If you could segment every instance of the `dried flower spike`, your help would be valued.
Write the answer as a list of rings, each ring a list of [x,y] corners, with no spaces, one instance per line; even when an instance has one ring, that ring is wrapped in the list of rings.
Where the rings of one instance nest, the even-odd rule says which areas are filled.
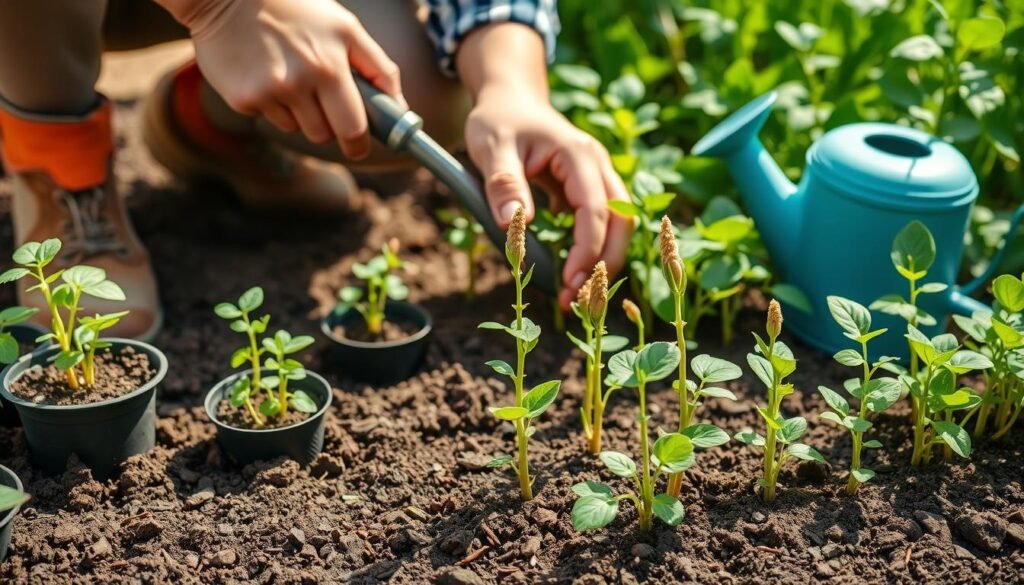
[[[604,314],[607,306],[608,292],[608,277],[606,265],[604,261],[599,261],[595,267],[590,280],[590,294],[587,309],[592,322],[596,324]]]
[[[665,276],[676,295],[681,294],[685,290],[686,282],[685,272],[680,258],[671,220],[666,216],[662,216],[661,227],[659,236],[661,257]]]
[[[783,322],[783,317],[781,307],[777,300],[772,299],[769,305],[767,321],[767,331],[770,337],[773,339],[777,338],[781,333]]]
[[[580,288],[577,293],[577,303],[584,314],[589,315],[588,309],[591,291],[592,282],[592,278],[588,278]]]
[[[519,206],[514,214],[507,232],[507,240],[506,247],[510,262],[514,270],[519,270],[525,257],[525,233],[526,229],[525,212],[522,206]]]

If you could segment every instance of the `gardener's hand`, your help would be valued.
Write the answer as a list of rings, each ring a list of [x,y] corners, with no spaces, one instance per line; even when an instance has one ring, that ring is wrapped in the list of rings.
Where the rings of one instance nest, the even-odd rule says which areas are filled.
[[[232,108],[246,115],[261,115],[284,132],[299,130],[314,144],[336,139],[343,153],[351,159],[364,158],[370,151],[370,142],[366,113],[351,72],[354,68],[374,85],[403,104],[398,67],[369,35],[354,15],[334,0],[156,0],[191,30],[199,66],[207,80]]]
[[[534,207],[528,182],[537,183],[548,192],[556,209],[571,209],[575,215],[574,241],[563,270],[564,287],[559,296],[561,305],[566,310],[598,260],[604,260],[612,274],[622,269],[633,228],[632,222],[608,212],[608,200],[629,200],[626,188],[613,168],[607,151],[594,139],[574,126],[550,105],[547,92],[546,70],[541,39],[534,31],[518,23],[491,24],[473,32],[462,42],[457,55],[457,65],[463,80],[474,96],[475,104],[466,125],[466,141],[470,157],[484,175],[485,188],[493,215],[502,227],[506,227],[517,207],[524,206],[528,219],[533,219]]]

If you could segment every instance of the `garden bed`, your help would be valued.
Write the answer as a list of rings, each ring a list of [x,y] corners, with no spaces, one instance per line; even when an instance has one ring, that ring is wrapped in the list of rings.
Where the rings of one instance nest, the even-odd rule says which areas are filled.
[[[144,153],[131,126],[132,103],[118,107],[121,187],[132,190],[131,209],[158,271],[166,313],[165,328],[155,341],[172,364],[158,396],[157,448],[124,464],[121,476],[101,485],[83,468],[69,467],[65,474],[49,478],[32,470],[20,431],[0,430],[0,462],[18,472],[32,498],[16,522],[10,557],[0,568],[0,581],[52,583],[78,581],[263,582],[529,583],[704,582],[936,582],[993,583],[1018,581],[1024,569],[1024,436],[1019,429],[1000,445],[980,445],[970,460],[921,470],[908,468],[910,444],[905,407],[879,417],[878,436],[887,448],[873,452],[867,463],[879,473],[854,499],[843,495],[844,480],[813,463],[787,468],[776,504],[763,505],[752,491],[761,453],[736,442],[706,452],[687,476],[682,495],[688,518],[675,530],[659,523],[647,538],[637,535],[632,508],[605,531],[578,535],[569,522],[573,483],[599,477],[616,483],[595,458],[584,455],[577,408],[582,392],[582,355],[551,328],[544,299],[531,292],[531,314],[546,330],[527,372],[532,380],[564,379],[562,394],[542,422],[531,448],[537,498],[520,504],[513,474],[483,467],[492,456],[510,449],[512,428],[497,421],[485,409],[505,402],[509,390],[483,362],[514,357],[514,346],[505,336],[475,329],[480,320],[510,320],[511,281],[499,255],[486,255],[473,302],[462,297],[465,265],[443,244],[430,208],[447,202],[426,179],[386,200],[364,191],[353,203],[353,215],[335,222],[291,223],[246,215],[212,188],[185,192],[172,185]],[[284,460],[233,469],[219,450],[201,404],[206,389],[228,374],[227,359],[236,344],[211,309],[254,283],[264,287],[278,327],[319,338],[301,357],[310,369],[323,373],[335,388],[323,454],[306,470]],[[348,382],[329,369],[318,321],[355,263],[392,236],[400,236],[414,269],[406,279],[415,300],[433,312],[435,332],[422,374],[399,386],[376,389]],[[825,407],[814,389],[819,383],[838,387],[849,372],[827,357],[787,338],[802,362],[783,411],[808,417],[811,427],[805,439],[841,470],[848,467],[849,433],[816,417]],[[763,391],[750,373],[730,385],[740,402],[709,401],[710,421],[731,432],[760,424],[752,403]],[[606,420],[606,447],[630,453],[634,450],[636,401],[627,390],[614,396]],[[753,340],[741,333],[732,347],[721,347],[712,322],[699,336],[702,351],[742,364]],[[649,397],[655,427],[676,421],[676,393],[661,387]],[[763,329],[763,299],[750,295],[736,330]],[[2,222],[0,240],[10,246],[11,224]],[[627,331],[625,320],[617,319],[608,327],[614,334]],[[5,286],[3,302],[12,303],[13,289]]]

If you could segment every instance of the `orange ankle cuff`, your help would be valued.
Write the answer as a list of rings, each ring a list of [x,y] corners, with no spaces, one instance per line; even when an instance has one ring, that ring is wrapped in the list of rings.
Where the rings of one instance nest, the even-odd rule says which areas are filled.
[[[114,150],[111,122],[111,105],[105,98],[99,106],[90,113],[82,117],[34,115],[10,110],[0,106],[0,149],[7,169],[16,173],[34,171],[44,171],[62,188],[73,191],[95,187],[104,184],[108,178],[110,158]]]
[[[175,73],[171,86],[170,101],[171,112],[175,122],[185,138],[197,145],[217,151],[231,151],[239,149],[242,143],[238,138],[214,126],[203,110],[200,96],[203,78],[195,61],[190,61]]]

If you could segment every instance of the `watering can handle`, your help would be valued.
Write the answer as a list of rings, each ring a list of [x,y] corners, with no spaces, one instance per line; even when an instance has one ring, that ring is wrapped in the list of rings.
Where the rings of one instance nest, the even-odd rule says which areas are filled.
[[[409,153],[452,191],[462,206],[470,212],[499,250],[504,248],[506,234],[495,221],[479,182],[460,162],[422,130],[423,119],[414,112],[401,106],[389,96],[380,91],[359,74],[353,71],[353,75],[364,102],[371,134],[392,151]],[[534,264],[535,276],[530,282],[549,295],[557,294],[555,287],[555,266],[549,250],[538,241],[531,231],[527,233],[527,262]]]
[[[1024,205],[1020,205],[1012,217],[1010,227],[1004,238],[1004,243],[995,253],[989,265],[983,273],[966,284],[951,289],[948,299],[949,306],[955,312],[969,316],[977,311],[990,311],[991,309],[969,295],[979,289],[993,277],[998,270],[1008,246],[1015,236],[1021,224],[1024,220]]]

